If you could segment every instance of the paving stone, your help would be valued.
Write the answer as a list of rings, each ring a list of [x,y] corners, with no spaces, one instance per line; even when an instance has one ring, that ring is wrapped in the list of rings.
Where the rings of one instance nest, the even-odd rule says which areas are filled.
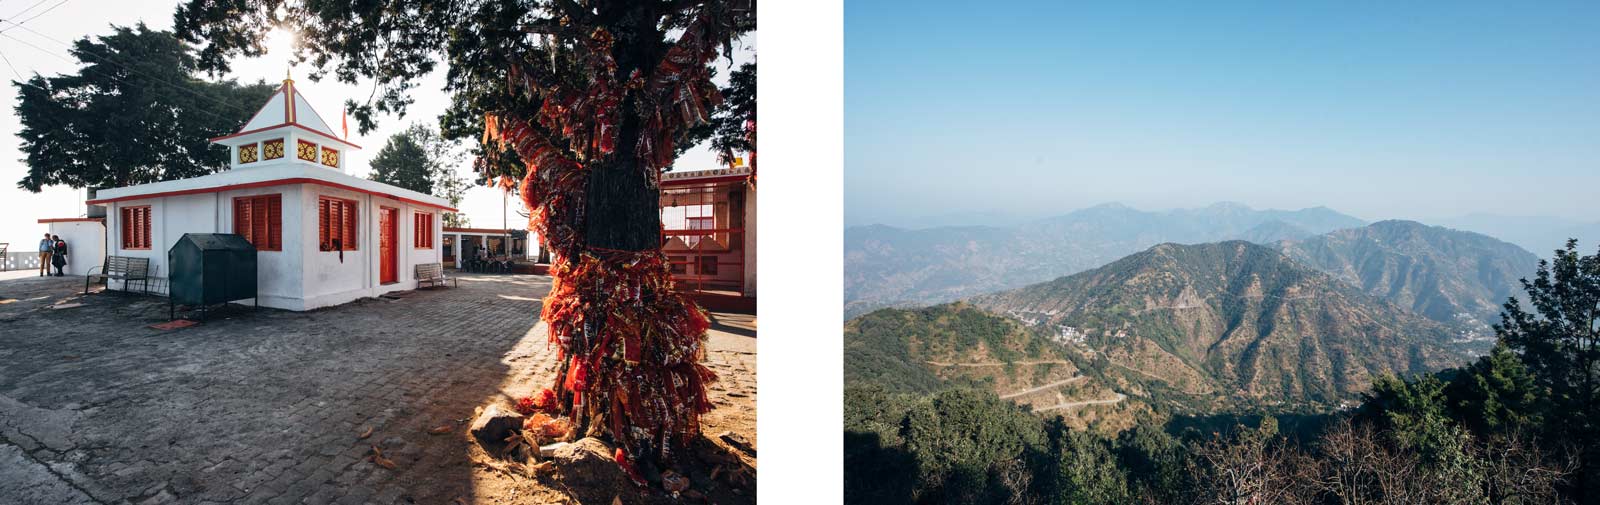
[[[0,297],[19,300],[0,306],[6,341],[0,355],[0,503],[11,490],[29,489],[25,503],[151,502],[330,503],[338,501],[446,503],[474,484],[465,423],[452,436],[428,436],[423,429],[471,417],[476,407],[527,394],[552,380],[556,360],[537,318],[540,298],[550,289],[548,276],[464,276],[459,289],[423,290],[394,303],[368,300],[307,312],[223,309],[198,326],[168,332],[148,328],[167,319],[166,299],[117,293],[89,295],[78,300],[86,306],[68,312],[45,308],[82,290],[82,278],[0,280]],[[716,340],[708,347],[714,358],[754,369],[754,338]],[[400,467],[386,470],[363,460],[372,444],[379,444]],[[356,438],[369,425],[376,431],[367,441]],[[742,386],[753,391],[753,378]]]

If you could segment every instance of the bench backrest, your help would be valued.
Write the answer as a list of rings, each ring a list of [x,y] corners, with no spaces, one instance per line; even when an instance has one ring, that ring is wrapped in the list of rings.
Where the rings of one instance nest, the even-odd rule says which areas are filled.
[[[149,258],[140,258],[116,256],[106,256],[103,272],[108,275],[143,276],[148,275],[149,263]]]
[[[442,263],[428,263],[426,264],[418,264],[416,267],[416,275],[419,280],[428,280],[439,279],[443,277]]]

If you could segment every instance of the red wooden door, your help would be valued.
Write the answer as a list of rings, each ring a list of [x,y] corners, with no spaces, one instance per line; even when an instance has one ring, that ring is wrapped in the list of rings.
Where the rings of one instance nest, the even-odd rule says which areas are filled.
[[[397,282],[397,244],[398,234],[397,230],[398,214],[398,209],[380,206],[380,284],[388,284]]]

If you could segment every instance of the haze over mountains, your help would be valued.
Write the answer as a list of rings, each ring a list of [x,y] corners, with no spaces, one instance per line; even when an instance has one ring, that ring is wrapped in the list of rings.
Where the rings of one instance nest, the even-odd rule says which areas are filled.
[[[879,225],[846,228],[845,233],[845,310],[847,319],[879,307],[938,303],[1047,280],[1099,266],[1163,242],[1194,243],[1240,238],[1271,240],[1303,237],[1366,224],[1359,219],[1320,206],[1295,211],[1255,210],[1236,203],[1219,203],[1204,208],[1163,211],[1143,211],[1112,202],[1014,226],[955,226],[911,230]]]
[[[1589,222],[1541,216],[1505,216],[1482,213],[1437,220],[1435,224],[1455,229],[1476,232],[1512,243],[1543,258],[1550,257],[1551,251],[1563,247],[1568,239],[1575,238],[1580,239],[1580,250],[1593,251],[1600,240],[1600,219]]]
[[[1220,203],[1203,208],[1148,212],[1117,204],[1105,204],[1015,226],[962,226],[910,230],[878,225],[845,229],[845,316],[849,318],[884,306],[918,306],[941,303],[1044,281],[1098,267],[1163,242],[1193,244],[1238,239],[1277,247],[1300,259],[1340,277],[1368,289],[1392,289],[1394,297],[1426,288],[1419,283],[1431,279],[1468,290],[1449,298],[1469,298],[1431,307],[1429,316],[1445,316],[1439,307],[1455,305],[1479,320],[1492,320],[1494,308],[1504,301],[1503,283],[1515,292],[1518,278],[1532,273],[1537,257],[1490,237],[1437,227],[1428,227],[1409,244],[1382,245],[1384,240],[1403,240],[1407,235],[1382,232],[1400,229],[1390,225],[1367,233],[1359,251],[1334,244],[1354,239],[1333,237],[1293,247],[1284,242],[1305,242],[1337,230],[1359,229],[1368,223],[1322,206],[1294,211],[1257,210],[1235,203]],[[1399,285],[1379,279],[1384,268],[1349,262],[1374,260],[1376,251],[1388,250],[1389,269],[1417,267],[1429,272],[1389,272],[1390,278],[1408,281]],[[1480,272],[1464,257],[1452,262],[1447,257],[1463,254],[1487,254],[1488,271]],[[1429,242],[1461,249],[1426,251]],[[1327,249],[1319,256],[1308,255],[1309,249]],[[1416,307],[1410,300],[1395,300],[1405,306]],[[1400,257],[1415,255],[1415,265]]]

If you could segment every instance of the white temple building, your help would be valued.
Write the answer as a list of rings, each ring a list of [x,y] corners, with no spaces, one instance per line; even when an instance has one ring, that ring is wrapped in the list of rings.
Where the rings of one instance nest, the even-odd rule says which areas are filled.
[[[230,148],[229,169],[205,176],[102,190],[88,204],[106,206],[106,255],[150,258],[152,277],[167,277],[167,250],[185,233],[238,233],[257,247],[259,305],[291,310],[307,310],[416,287],[415,265],[442,262],[442,212],[455,212],[448,200],[346,174],[344,153],[360,147],[341,139],[309,105],[289,78],[239,132],[210,140]]]

